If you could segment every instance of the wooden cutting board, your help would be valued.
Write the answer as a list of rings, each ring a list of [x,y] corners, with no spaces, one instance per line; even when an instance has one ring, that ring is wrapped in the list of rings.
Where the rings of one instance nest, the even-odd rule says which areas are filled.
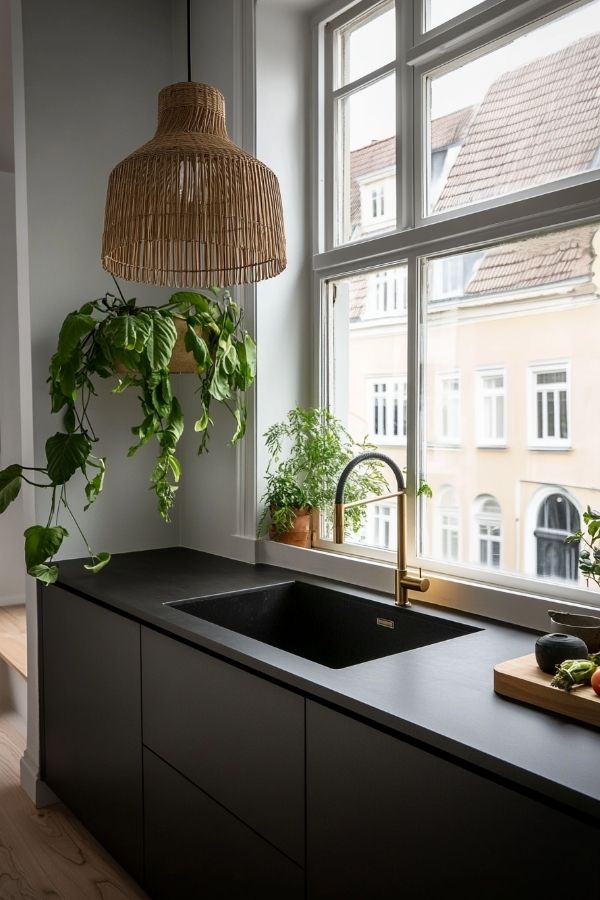
[[[552,675],[545,674],[538,668],[534,653],[498,664],[494,668],[494,689],[498,694],[569,717],[600,728],[600,698],[590,686],[579,687],[569,692],[551,686]]]

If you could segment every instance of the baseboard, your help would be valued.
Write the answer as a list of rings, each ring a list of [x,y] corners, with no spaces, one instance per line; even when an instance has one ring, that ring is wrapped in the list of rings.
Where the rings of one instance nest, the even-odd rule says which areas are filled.
[[[16,606],[25,605],[26,599],[24,593],[19,595],[6,595],[0,596],[0,607],[9,606]]]
[[[54,793],[48,786],[39,776],[39,766],[34,762],[26,749],[20,761],[20,780],[22,789],[25,791],[38,809],[53,805],[60,802]]]

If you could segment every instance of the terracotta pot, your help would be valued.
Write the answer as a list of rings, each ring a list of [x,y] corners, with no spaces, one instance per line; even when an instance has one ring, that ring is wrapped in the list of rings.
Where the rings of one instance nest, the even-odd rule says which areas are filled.
[[[279,535],[274,534],[273,528],[270,529],[270,538],[278,542],[305,548],[311,548],[311,526],[312,518],[310,509],[307,507],[296,511],[291,529]]]

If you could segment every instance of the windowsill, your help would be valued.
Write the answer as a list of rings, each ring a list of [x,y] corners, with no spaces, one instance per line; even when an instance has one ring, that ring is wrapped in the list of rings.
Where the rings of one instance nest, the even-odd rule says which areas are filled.
[[[433,449],[450,449],[457,450],[462,449],[462,443],[459,441],[451,441],[437,440],[427,442],[427,447]]]
[[[572,445],[568,444],[562,445],[545,445],[529,444],[527,448],[529,451],[536,452],[536,451],[543,452],[569,452],[573,449]]]
[[[476,449],[481,450],[508,450],[509,448],[508,444],[504,443],[487,443],[481,442],[476,444]]]
[[[580,612],[600,616],[600,608],[585,601],[568,597],[568,589],[559,589],[554,596],[482,582],[455,574],[446,574],[425,568],[423,572],[430,580],[430,590],[426,593],[413,594],[413,599],[540,631],[548,631],[548,608],[566,612]],[[319,548],[304,549],[267,540],[256,541],[256,561],[323,577],[391,595],[394,590],[394,564]],[[565,594],[568,599],[560,599],[559,593]]]

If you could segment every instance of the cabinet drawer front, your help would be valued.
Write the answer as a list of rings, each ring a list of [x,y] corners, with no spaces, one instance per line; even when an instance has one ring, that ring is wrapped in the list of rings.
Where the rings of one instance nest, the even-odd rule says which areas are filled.
[[[142,627],[143,738],[145,745],[298,863],[304,866],[304,698],[164,635]]]
[[[40,596],[40,640],[41,644],[43,777],[61,800],[66,803],[93,834],[134,877],[141,878],[142,862],[142,772],[141,737],[140,625],[53,585],[42,589]]]
[[[304,897],[304,873],[302,869],[261,838],[234,816],[145,748],[144,754],[145,826],[145,886],[152,898],[168,900],[188,900],[193,897],[209,897],[213,900],[299,900]]]
[[[308,898],[314,900],[395,900],[399,897],[453,897],[501,900],[512,897],[558,897],[572,894],[574,880],[580,885],[596,885],[598,830],[548,806],[451,762],[309,700],[307,704],[307,860]],[[565,835],[569,849],[560,857],[557,848]]]

